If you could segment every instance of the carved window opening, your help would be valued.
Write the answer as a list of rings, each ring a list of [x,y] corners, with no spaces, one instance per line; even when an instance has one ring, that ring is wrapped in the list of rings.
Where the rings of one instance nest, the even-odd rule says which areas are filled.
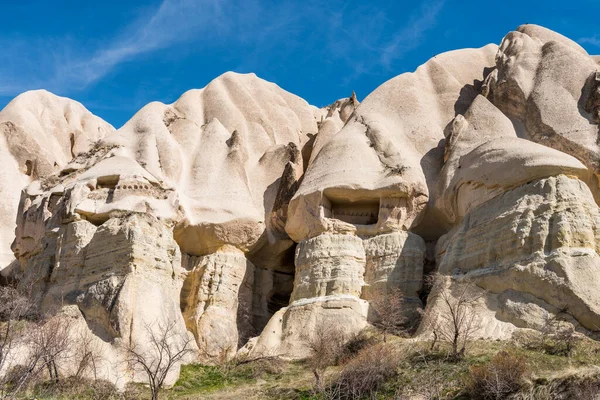
[[[380,204],[379,199],[372,199],[353,201],[347,200],[347,201],[336,199],[328,199],[331,206],[331,217],[355,225],[372,225],[377,223],[378,219]]]

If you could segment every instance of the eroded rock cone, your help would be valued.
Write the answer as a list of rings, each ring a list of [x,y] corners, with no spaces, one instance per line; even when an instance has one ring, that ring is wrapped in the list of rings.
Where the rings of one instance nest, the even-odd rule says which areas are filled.
[[[427,315],[443,312],[443,308],[423,291],[424,274],[434,271],[442,275],[450,293],[466,280],[486,290],[477,307],[485,326],[478,336],[503,339],[522,328],[540,329],[544,319],[559,313],[580,332],[589,333],[600,324],[600,285],[598,157],[599,69],[597,60],[571,40],[539,26],[525,24],[494,45],[439,54],[412,73],[402,74],[383,84],[360,103],[355,94],[321,109],[253,75],[224,74],[202,89],[187,92],[173,104],[150,103],[117,131],[72,101],[41,92],[22,94],[0,113],[1,159],[7,167],[0,175],[3,225],[0,232],[3,276],[17,279],[43,310],[68,311],[80,329],[91,332],[111,360],[119,360],[123,343],[144,345],[148,323],[172,323],[179,337],[193,336],[197,361],[223,360],[233,357],[243,345],[244,353],[301,357],[308,353],[303,339],[324,323],[337,326],[350,335],[378,320],[374,304],[399,289],[403,294],[406,319],[413,323],[424,307]],[[114,367],[106,367],[107,378],[139,379]],[[418,333],[429,334],[423,324]]]

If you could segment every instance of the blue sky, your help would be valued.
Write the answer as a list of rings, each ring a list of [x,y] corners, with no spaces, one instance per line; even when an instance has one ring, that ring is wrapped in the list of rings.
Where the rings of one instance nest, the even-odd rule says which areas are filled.
[[[0,108],[22,91],[41,88],[82,102],[86,107],[118,128],[140,108],[151,101],[173,102],[187,89],[200,88],[225,71],[253,72],[318,106],[324,106],[356,90],[359,101],[386,80],[401,73],[412,70],[436,54],[457,48],[479,47],[491,42],[498,43],[506,33],[523,23],[534,23],[546,26],[578,41],[592,54],[600,54],[600,29],[598,0],[546,1],[503,1],[487,2],[466,0],[400,1],[305,0],[301,1],[214,0],[92,1],[2,0],[1,4],[0,45]]]

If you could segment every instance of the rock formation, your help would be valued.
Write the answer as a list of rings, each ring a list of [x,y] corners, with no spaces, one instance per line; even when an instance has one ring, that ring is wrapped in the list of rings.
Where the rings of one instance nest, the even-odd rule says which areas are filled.
[[[92,114],[79,103],[69,99],[56,96],[43,90],[26,92],[12,100],[0,113],[0,161],[2,165],[0,176],[0,276],[8,277],[15,266],[11,264],[15,258],[10,247],[15,237],[15,224],[21,189],[34,180],[47,177],[61,170],[74,156],[87,151],[98,141],[114,131],[112,126]]]
[[[226,73],[199,90],[191,90],[171,105],[151,102],[117,131],[75,103],[40,91],[20,95],[0,113],[0,125],[5,143],[0,154],[8,168],[0,176],[3,200],[1,242],[4,266],[16,261],[2,273],[27,288],[42,309],[78,308],[81,320],[116,359],[120,342],[143,343],[147,323],[175,321],[179,333],[193,336],[201,360],[231,357],[244,345],[244,352],[302,357],[306,352],[301,338],[323,321],[355,333],[376,320],[373,303],[399,287],[405,298],[407,317],[414,321],[424,307],[435,314],[437,305],[427,301],[423,288],[424,275],[436,271],[446,277],[449,287],[468,279],[486,291],[480,313],[486,324],[481,337],[506,338],[518,329],[539,329],[547,316],[566,311],[573,326],[586,334],[600,326],[600,213],[598,125],[600,118],[600,68],[598,62],[576,43],[542,27],[525,24],[494,45],[439,54],[415,70],[385,82],[359,104],[355,94],[321,109],[255,76]]]

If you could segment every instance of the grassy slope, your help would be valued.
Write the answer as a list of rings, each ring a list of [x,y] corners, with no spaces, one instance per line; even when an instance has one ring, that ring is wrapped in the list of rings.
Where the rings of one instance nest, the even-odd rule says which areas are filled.
[[[387,382],[380,394],[380,399],[393,398],[401,395],[440,395],[436,398],[465,399],[464,382],[472,366],[484,364],[493,358],[499,351],[506,350],[523,358],[532,373],[528,390],[541,391],[563,383],[558,377],[578,377],[593,374],[593,378],[600,381],[600,343],[585,339],[578,343],[570,357],[548,354],[540,350],[532,350],[515,342],[479,341],[472,343],[464,359],[460,361],[450,361],[443,348],[429,351],[430,343],[417,342],[406,339],[394,338],[386,345],[400,349],[401,358],[397,371],[397,377]],[[313,394],[314,377],[302,362],[290,362],[263,360],[258,362],[239,365],[215,366],[187,365],[182,368],[180,378],[173,388],[163,391],[160,399],[179,400],[204,399],[240,399],[244,400],[265,399],[285,399],[318,400],[326,397]],[[97,396],[88,396],[85,392],[76,393],[51,394],[29,393],[26,398],[51,399],[93,399]],[[148,398],[148,389],[138,384],[127,396],[127,400]],[[332,381],[343,366],[333,366],[328,371],[328,380]]]
[[[392,345],[402,347],[405,355],[398,368],[398,377],[388,384],[382,394],[382,399],[401,392],[405,394],[420,394],[424,387],[450,398],[462,398],[461,393],[464,386],[464,379],[468,376],[470,367],[486,363],[499,351],[507,350],[523,358],[531,371],[533,385],[550,385],[555,378],[600,365],[600,343],[587,340],[578,344],[570,357],[548,354],[539,350],[531,350],[512,342],[490,341],[477,341],[472,344],[464,360],[453,362],[448,359],[443,351],[428,352],[429,343],[418,343],[396,338]],[[174,387],[164,393],[164,397],[172,400],[204,398],[209,399],[241,399],[245,400],[270,398],[277,399],[299,399],[320,398],[312,395],[313,375],[300,362],[282,364],[277,370],[252,371],[252,367],[227,369],[194,365],[184,366],[180,379]],[[340,367],[332,367],[329,371],[329,376],[333,377]]]

